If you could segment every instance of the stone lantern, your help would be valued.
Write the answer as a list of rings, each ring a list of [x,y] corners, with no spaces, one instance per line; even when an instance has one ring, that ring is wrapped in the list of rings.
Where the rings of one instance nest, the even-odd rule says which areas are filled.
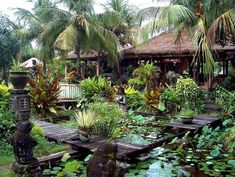
[[[31,103],[29,94],[29,90],[27,89],[11,89],[10,91],[11,95],[9,101],[9,107],[10,111],[14,114],[17,124],[19,124],[24,121],[28,121],[30,116],[30,105]]]

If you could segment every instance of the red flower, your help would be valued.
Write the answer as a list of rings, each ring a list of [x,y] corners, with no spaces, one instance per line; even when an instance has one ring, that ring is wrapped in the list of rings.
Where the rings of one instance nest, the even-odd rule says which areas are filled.
[[[227,112],[225,112],[225,116],[228,117],[229,115],[229,113]]]

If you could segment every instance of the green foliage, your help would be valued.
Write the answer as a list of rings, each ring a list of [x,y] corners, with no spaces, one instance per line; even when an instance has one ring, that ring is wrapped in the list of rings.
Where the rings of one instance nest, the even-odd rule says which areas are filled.
[[[193,109],[198,109],[200,112],[202,108],[201,107],[203,99],[203,95],[202,95],[201,91],[198,86],[195,82],[195,81],[189,78],[185,78],[187,79],[178,79],[176,85],[176,92],[179,102],[181,106],[181,107]]]
[[[234,152],[235,150],[235,126],[232,128],[231,129],[228,133],[228,136],[226,138],[226,144],[228,148],[228,149],[230,152]]]
[[[105,95],[105,99],[110,102],[115,102],[116,100],[116,92],[115,88],[110,84],[112,83],[106,80],[105,81],[104,85]]]
[[[25,70],[27,69],[20,65],[22,63],[19,63],[19,61],[15,59],[14,58],[13,63],[11,69],[11,71],[16,72],[22,72],[27,71]]]
[[[150,85],[151,79],[154,75],[156,71],[156,67],[155,67],[152,62],[150,65],[148,61],[147,63],[142,65],[136,69],[134,70],[133,75],[135,76],[135,80],[133,80],[129,83],[131,86],[131,82],[139,85],[140,87],[141,82],[144,83],[145,87],[147,90],[150,89]]]
[[[156,88],[157,89],[151,90],[146,90],[146,91],[143,96],[144,107],[145,109],[149,109],[150,111],[153,110],[157,110],[159,107],[161,92],[163,88],[161,85]]]
[[[1,37],[0,46],[0,71],[2,71],[2,79],[5,80],[6,85],[8,83],[8,79],[7,74],[10,69],[12,63],[12,59],[16,57],[19,52],[19,48],[20,49],[18,41],[15,39],[14,34],[14,28],[15,23],[12,22],[7,16],[0,13],[0,39]]]
[[[98,95],[100,95],[102,90],[104,89],[105,82],[105,78],[101,77],[95,78],[97,77],[90,78],[89,76],[88,78],[83,80],[82,82],[81,80],[80,86],[81,88],[84,92],[85,99],[86,98],[90,100],[93,96]]]
[[[178,97],[176,92],[172,87],[167,84],[166,83],[166,87],[161,95],[161,99],[163,102],[168,101],[174,104],[178,104],[179,101],[179,97]]]
[[[225,88],[229,90],[231,90],[232,85],[234,85],[235,81],[235,69],[230,63],[228,70],[228,74],[227,76],[223,81],[221,85]]]
[[[8,105],[8,102],[10,95],[8,88],[9,87],[3,86],[5,85],[0,85],[0,110],[3,110],[7,109]]]
[[[141,125],[141,123],[142,125],[144,121],[144,117],[141,115],[134,115],[134,111],[130,110],[128,110],[128,116],[131,120],[136,122]]]
[[[195,138],[196,140],[198,137],[197,148],[203,149],[201,148],[205,149],[209,149],[213,148],[214,145],[219,144],[223,142],[222,140],[223,138],[222,136],[218,136],[218,134],[220,129],[218,126],[217,128],[213,130],[213,128],[211,128],[208,126],[204,126],[202,130],[202,135],[196,135]]]
[[[148,145],[149,143],[150,142],[142,137],[142,136],[134,134],[128,134],[128,135],[122,138],[121,140],[128,143],[132,144],[141,145]]]
[[[57,109],[56,102],[58,99],[60,93],[59,82],[59,77],[51,81],[50,80],[50,74],[47,75],[43,73],[41,69],[39,67],[37,70],[37,74],[35,78],[36,79],[32,79],[29,81],[30,89],[30,94],[34,108],[36,109],[37,114],[39,114],[42,118],[46,118],[47,114],[56,113],[56,107]]]
[[[128,80],[128,85],[129,85],[135,88],[135,89],[140,90],[144,89],[145,85],[143,81],[142,81],[137,78],[132,78]]]
[[[75,116],[78,128],[81,130],[89,132],[93,132],[92,131],[98,121],[97,116],[96,118],[96,113],[92,110],[85,110],[81,112],[81,111],[75,113]]]
[[[3,150],[0,150],[1,161],[0,162],[0,166],[9,165],[13,163],[15,159],[13,153],[13,149],[10,147],[2,146],[0,144],[0,148]],[[7,148],[8,150],[8,151],[6,150]],[[7,145],[10,146],[12,145]]]
[[[142,102],[141,104],[140,99],[142,97],[141,92],[140,92],[136,90],[132,87],[129,86],[125,88],[125,91],[124,89],[127,98],[127,102],[128,106],[129,106],[133,109],[136,109],[142,106]]]
[[[76,78],[68,77],[70,76],[65,76],[65,66],[67,66],[68,70],[67,70],[69,74],[72,70],[76,69],[76,67],[74,63],[72,61],[68,60],[61,60],[63,59],[59,60],[60,59],[53,61],[54,62],[50,65],[48,67],[51,73],[51,77],[54,79],[55,79],[59,76],[61,76],[63,78],[67,77],[66,78],[66,82],[67,82],[71,83],[73,79],[77,79]]]
[[[182,109],[179,114],[179,116],[188,117],[192,117],[196,115],[197,113],[194,111],[190,109]]]
[[[11,112],[10,112],[6,110],[1,110],[0,113],[0,133],[1,139],[0,141],[2,146],[3,146],[8,143],[10,142],[10,138],[16,129],[16,127],[15,120]]]
[[[54,176],[63,177],[75,177],[80,176],[77,174],[81,174],[81,171],[84,174],[86,174],[86,168],[83,161],[72,160],[70,155],[67,153],[65,153],[61,160],[61,164],[58,166],[54,167],[51,169],[45,169],[43,172],[44,175]]]
[[[235,91],[231,91],[231,92],[222,87],[217,85],[217,86],[214,87],[215,91],[215,99],[217,104],[221,106],[224,112],[231,112],[235,111]]]
[[[103,102],[98,102],[91,105],[90,106],[90,107],[96,114],[99,120],[96,125],[95,128],[97,133],[108,137],[112,136],[112,134],[116,127],[118,127],[120,123],[123,119],[124,114],[117,104],[113,103]]]
[[[176,112],[177,108],[179,104],[179,97],[178,97],[176,92],[172,87],[167,84],[166,83],[166,87],[161,95],[160,100],[161,98],[161,103],[163,103],[166,109],[166,112],[172,113]]]
[[[37,157],[39,157],[62,151],[66,149],[66,146],[65,146],[61,144],[56,144],[55,142],[51,142],[46,139],[45,134],[45,133],[41,127],[40,129],[40,126],[36,124],[35,123],[31,131],[31,135],[38,143],[38,144],[35,148],[34,152]]]

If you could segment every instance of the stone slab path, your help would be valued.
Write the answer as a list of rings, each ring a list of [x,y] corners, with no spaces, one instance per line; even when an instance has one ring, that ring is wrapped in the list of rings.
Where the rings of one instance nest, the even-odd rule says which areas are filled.
[[[71,140],[71,138],[77,135],[77,129],[75,128],[71,128],[67,127],[52,123],[48,123],[50,122],[36,120],[32,122],[35,123],[39,125],[45,132],[48,139],[51,139],[58,142],[64,142],[68,140]]]

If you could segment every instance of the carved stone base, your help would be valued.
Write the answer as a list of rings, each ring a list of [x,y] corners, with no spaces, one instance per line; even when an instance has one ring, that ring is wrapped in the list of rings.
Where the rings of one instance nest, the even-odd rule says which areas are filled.
[[[38,162],[33,163],[31,164],[23,165],[16,162],[14,162],[12,166],[13,171],[17,174],[19,174],[19,176],[23,176],[24,175],[28,177],[42,177],[43,175],[43,174]]]

